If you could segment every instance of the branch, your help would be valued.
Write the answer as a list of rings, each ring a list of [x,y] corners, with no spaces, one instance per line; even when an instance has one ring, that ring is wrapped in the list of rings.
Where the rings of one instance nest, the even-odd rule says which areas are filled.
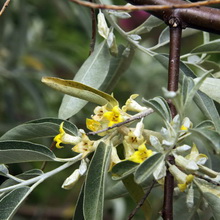
[[[204,1],[203,0],[203,4],[201,4],[202,2],[190,3],[180,0],[125,0],[128,2],[135,5],[143,5],[147,4],[156,5],[166,5],[166,9],[165,7],[164,10],[157,10],[157,11],[149,9],[148,12],[152,14],[162,20],[169,26],[169,22],[172,17],[173,13],[178,14],[178,16],[182,23],[182,28],[186,28],[188,27],[196,29],[213,33],[220,34],[220,9],[213,8],[207,7],[200,7],[203,5],[209,5],[209,3],[213,4],[217,4],[220,3],[219,0],[209,1]],[[192,7],[196,7],[197,8],[192,8]],[[190,5],[191,3],[191,7],[189,7]],[[195,5],[198,4],[197,6]]]
[[[168,2],[163,4],[153,5],[148,5],[153,3],[148,2],[148,0],[142,1],[140,0],[141,1],[132,0],[127,2],[131,2],[133,4],[137,4],[140,6],[128,5],[123,6],[121,5],[110,5],[93,3],[85,1],[79,0],[70,0],[70,1],[86,7],[98,9],[118,10],[132,11],[139,10],[143,10],[158,11],[166,9],[188,8],[204,6],[215,4],[219,4],[220,2],[220,0],[213,0],[201,1],[193,3],[184,3],[186,4],[181,3],[177,3],[169,4]]]
[[[144,117],[145,117],[150,114],[154,112],[153,109],[149,108],[148,109],[133,116],[122,122],[115,124],[114,125],[98,131],[94,132],[88,132],[87,135],[95,135],[99,133],[105,132],[111,129],[122,126],[123,125],[129,123],[133,121],[138,120]]]
[[[201,1],[193,3],[188,3],[184,1],[180,0],[125,0],[128,2],[135,5],[124,6],[116,5],[111,5],[99,4],[78,0],[70,0],[70,1],[90,8],[114,10],[126,10],[130,11],[139,10],[146,10],[155,16],[164,21],[168,24],[171,15],[174,9],[178,12],[183,22],[182,28],[188,27],[198,29],[204,31],[220,34],[220,10],[218,9],[207,7],[200,7],[210,5],[216,4],[220,4],[220,0]]]
[[[0,12],[0,16],[1,16],[9,4],[10,2],[10,0],[6,0],[6,1],[3,6]]]

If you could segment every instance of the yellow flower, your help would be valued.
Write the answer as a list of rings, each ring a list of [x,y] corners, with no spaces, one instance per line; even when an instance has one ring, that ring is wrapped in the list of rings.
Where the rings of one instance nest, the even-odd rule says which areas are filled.
[[[186,182],[182,184],[178,184],[178,188],[179,188],[181,192],[184,192],[187,187],[187,185],[191,183],[193,181],[194,177],[192,174],[190,174],[186,176]]]
[[[63,126],[64,122],[63,121],[60,125],[59,131],[60,133],[54,137],[54,141],[56,142],[56,147],[58,148],[62,148],[61,143],[65,144],[69,144],[73,145],[77,144],[81,141],[81,137],[77,136],[73,136],[68,134],[64,131]]]
[[[178,184],[177,185],[181,192],[185,191],[186,187],[187,189],[188,184],[189,184],[193,181],[194,177],[192,174],[187,175],[183,172],[181,170],[180,171],[178,167],[174,165],[170,165],[169,170],[172,175],[173,175],[176,180]]]
[[[71,149],[74,151],[74,152],[86,154],[90,152],[94,151],[94,146],[93,148],[94,141],[91,141],[85,133],[82,133],[82,137],[81,142],[80,142]]]
[[[102,106],[97,106],[94,110],[95,115],[92,116],[93,120],[98,121],[99,121],[103,120],[103,116],[106,111],[107,113],[106,105]]]
[[[92,119],[88,119],[87,117],[86,121],[86,125],[88,129],[95,132],[96,131],[97,131],[101,129],[101,123]]]
[[[124,119],[121,114],[120,109],[118,106],[114,106],[116,107],[113,107],[112,111],[109,111],[105,112],[103,116],[109,121],[109,122],[108,126],[110,127],[115,124],[124,121]]]
[[[145,145],[144,143],[142,144],[137,148],[139,149],[132,154],[134,155],[132,155],[127,159],[130,160],[136,163],[141,163],[145,160],[151,156],[152,156],[153,152],[152,150],[148,150]]]
[[[141,112],[147,109],[147,108],[142,106],[135,101],[134,99],[140,95],[136,94],[133,94],[133,96],[132,94],[128,100],[127,100],[125,104],[122,108],[122,111],[126,112],[127,111]]]

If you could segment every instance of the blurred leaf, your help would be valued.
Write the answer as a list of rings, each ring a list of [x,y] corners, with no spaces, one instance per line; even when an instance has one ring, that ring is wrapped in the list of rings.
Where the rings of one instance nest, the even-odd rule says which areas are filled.
[[[214,217],[214,219],[219,220],[220,218],[220,208],[219,210],[220,203],[220,187],[209,183],[208,182],[198,178],[196,178],[195,180],[194,178],[194,183],[195,183],[202,193],[202,194],[208,203],[212,211],[212,213]]]
[[[160,162],[164,160],[164,155],[160,153],[156,153],[147,159],[139,166],[134,175],[135,179],[135,181],[139,184],[144,184],[142,183],[147,182],[148,178],[152,176],[153,173],[160,163]]]
[[[212,78],[209,77],[205,79],[202,83],[199,89],[211,98],[217,102],[220,103],[220,79]],[[194,81],[195,82],[197,83],[199,79],[200,78],[195,78]]]
[[[78,198],[74,214],[72,220],[84,220],[83,212],[83,208],[84,192],[84,187],[82,187]]]
[[[134,181],[134,174],[130,175],[124,179],[122,180],[125,186],[129,193],[132,198],[138,205],[141,200],[142,200],[145,195],[143,188]],[[152,218],[152,209],[150,204],[147,198],[142,204],[141,209],[143,210],[145,218],[145,220],[151,220]]]
[[[146,21],[135,29],[128,33],[142,34],[150,32],[154,27],[157,27],[163,23],[164,22],[154,16],[150,16],[147,20],[146,18]]]
[[[29,187],[25,186],[16,189],[5,195],[0,201],[0,219],[3,220],[7,220],[12,219],[13,216],[21,204],[24,200],[30,193],[33,190]]]
[[[197,47],[190,52],[192,53],[198,53],[196,54],[201,53],[220,53],[220,41],[218,38],[217,40],[211,41],[205,44],[203,44]]]
[[[105,80],[100,88],[100,90],[108,92],[108,93],[113,91],[114,87],[116,86],[118,81],[122,75],[129,67],[133,59],[135,51],[132,47],[130,48],[125,48],[124,46],[120,45],[118,49],[118,55],[115,57],[112,56],[111,59],[109,71],[107,76]]]
[[[56,158],[52,151],[50,150],[46,147],[42,145],[36,144],[30,143],[32,142],[18,141],[0,141],[0,163],[6,164],[15,163],[25,162],[36,161],[52,161]]]
[[[13,128],[4,134],[0,139],[1,140],[31,140],[39,138],[52,137],[56,136],[59,132],[59,129],[60,125],[63,121],[64,120],[53,118],[42,118],[44,119],[40,119],[32,121],[19,125],[18,126]],[[65,121],[64,126],[64,128],[66,132],[76,136],[78,135],[78,131],[76,126],[70,122],[69,121]]]
[[[111,57],[108,48],[106,44],[106,41],[104,41],[96,47],[94,51],[88,58],[81,67],[77,73],[74,78],[74,81],[76,81],[94,88],[99,89],[104,81],[108,73],[110,64],[110,59]],[[88,99],[83,100],[77,99],[82,97],[73,95],[76,97],[71,97],[67,95],[72,95],[67,92],[63,92],[67,94],[69,94],[64,96],[62,103],[59,110],[59,118],[66,119],[71,117],[82,109],[87,103]]]
[[[219,220],[220,218],[220,208],[219,210],[220,204],[220,198],[215,195],[208,192],[204,193],[203,194],[204,197],[208,203],[209,206],[211,207],[213,215],[215,220]]]
[[[8,174],[9,172],[7,168],[4,164],[0,164],[0,175],[4,175],[3,176]]]
[[[102,220],[103,218],[104,193],[105,191],[105,178],[107,171],[109,167],[109,161],[111,154],[111,145],[106,145],[105,143],[101,142],[97,148],[92,159],[89,167],[87,176],[86,178],[84,196],[84,204],[83,208],[84,212],[84,216],[85,220]]]
[[[59,91],[81,99],[95,103],[99,105],[106,105],[107,103],[107,107],[111,108],[118,104],[117,100],[112,96],[108,94],[101,91],[95,89],[84,84],[70,80],[65,80],[57,78],[51,77],[45,77],[41,79],[45,84]],[[74,107],[78,108],[77,103],[73,104],[77,106]],[[65,103],[69,106],[65,107],[70,107],[69,103]],[[73,110],[73,106],[71,106],[71,110]]]
[[[214,129],[214,125],[212,121],[210,120],[207,120],[203,121],[194,127],[197,128],[201,128],[210,129]]]
[[[161,97],[156,97],[154,98],[149,100],[143,99],[143,102],[145,105],[150,107],[156,112],[166,121],[170,122],[172,119],[169,107],[165,99]]]
[[[193,135],[197,135],[198,138],[207,141],[207,148],[214,151],[214,153],[220,154],[220,135],[219,133],[215,131],[202,128],[193,128],[195,129],[190,129],[190,133],[191,131]]]
[[[106,178],[106,184],[105,199],[110,200],[108,199],[113,199],[121,197],[127,194],[128,194],[127,190],[122,182],[123,181],[117,180],[113,180],[112,178],[112,174],[109,172],[108,171]]]
[[[112,179],[115,180],[119,180],[124,178],[131,174],[136,170],[139,165],[138,163],[134,163],[133,161],[126,160],[116,164],[112,169]]]

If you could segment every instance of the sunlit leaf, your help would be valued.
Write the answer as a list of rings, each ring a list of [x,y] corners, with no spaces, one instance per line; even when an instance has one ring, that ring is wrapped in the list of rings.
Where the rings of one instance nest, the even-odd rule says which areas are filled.
[[[44,119],[40,119],[28,122],[17,126],[13,128],[4,134],[0,139],[1,140],[31,140],[39,138],[53,137],[59,133],[59,129],[60,125],[63,121],[64,120],[53,118],[42,118]],[[74,135],[78,135],[78,130],[76,126],[70,122],[69,121],[65,121],[64,126],[65,131],[70,134]]]
[[[164,160],[164,155],[160,153],[156,153],[147,159],[139,166],[134,175],[135,179],[135,181],[139,184],[144,184],[142,183],[147,182],[148,178],[150,178],[155,170],[158,166],[160,163],[160,162]]]
[[[46,147],[42,145],[36,144],[30,142],[20,141],[0,141],[0,163],[8,164],[13,163],[25,162],[34,161],[52,161],[56,158],[52,151],[50,150]]]
[[[99,90],[104,81],[108,73],[110,64],[110,60],[111,56],[110,55],[109,50],[106,44],[106,41],[104,41],[96,47],[94,51],[83,64],[75,76],[73,80],[77,82],[79,82],[88,86]],[[87,103],[89,101],[94,102],[94,98],[94,94],[90,94],[85,97],[81,97],[82,94],[79,94],[77,91],[78,94],[70,92],[71,93],[64,91],[63,92],[68,95],[65,95],[64,97],[61,105],[59,111],[59,118],[65,119],[69,118],[81,110]],[[88,100],[88,96],[93,95],[93,101],[91,101],[91,99]],[[82,86],[80,89],[80,93],[82,93]],[[95,103],[99,104],[99,102],[95,101]],[[97,99],[96,95],[95,99]],[[73,96],[75,97],[70,97]]]
[[[111,150],[111,145],[107,145],[102,142],[101,142],[97,148],[89,167],[87,176],[86,178],[84,196],[84,208],[83,206],[85,220],[102,220],[103,218],[104,193],[105,189],[105,178],[107,171],[109,167],[109,162]]]
[[[7,168],[4,164],[0,164],[0,175],[7,175],[9,172]]]
[[[112,107],[118,104],[117,100],[115,98],[108,94],[100,91],[81,83],[70,80],[65,80],[57,78],[51,77],[45,77],[43,78],[42,79],[42,83],[43,82],[54,89],[64,93],[78,98],[95,103],[99,105],[104,105],[108,104],[108,107]],[[68,106],[68,102],[67,104],[66,108]],[[77,106],[77,103],[74,104]]]

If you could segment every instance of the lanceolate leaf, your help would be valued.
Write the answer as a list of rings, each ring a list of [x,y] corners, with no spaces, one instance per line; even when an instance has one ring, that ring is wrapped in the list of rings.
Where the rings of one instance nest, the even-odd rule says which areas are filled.
[[[0,201],[0,220],[7,220],[12,219],[12,218],[16,211],[24,200],[30,193],[33,190],[29,187],[25,186],[24,187],[18,188],[5,195]]]
[[[220,135],[219,133],[215,131],[202,128],[197,128],[193,129],[190,129],[190,130],[193,134],[198,136],[201,139],[205,140],[207,143],[207,148],[212,148],[210,149],[214,151],[214,153],[220,154]]]
[[[217,102],[220,103],[220,79],[212,78],[208,77],[210,78],[206,78],[202,84],[199,89],[211,98]],[[197,78],[193,80],[196,82],[198,82],[198,78]]]
[[[42,145],[36,144],[30,142],[20,141],[1,141],[0,144],[0,163],[6,164],[15,163],[25,162],[36,161],[52,161],[56,158],[52,151],[50,150],[46,147]]]
[[[112,178],[115,180],[119,180],[124,178],[131,174],[136,170],[139,165],[138,163],[135,163],[131,161],[127,160],[125,161],[123,161],[115,165],[112,169]]]
[[[39,138],[53,137],[59,133],[59,126],[64,121],[60,119],[50,118],[44,118],[42,119],[36,120],[25,123],[13,128],[4,134],[0,139],[1,140],[31,140]],[[77,136],[78,132],[78,130],[76,126],[70,122],[65,120],[64,124],[64,128],[67,133]]]
[[[169,107],[166,101],[167,100],[165,100],[161,97],[155,97],[155,98],[148,100],[143,99],[143,103],[148,106],[152,108],[153,108],[153,110],[159,114],[164,120],[170,122],[172,119]]]
[[[103,83],[108,73],[110,64],[110,60],[111,56],[109,52],[109,50],[107,46],[106,41],[104,41],[96,47],[94,51],[88,58],[81,67],[75,76],[73,80],[81,83],[96,89],[99,89]],[[76,95],[70,94],[69,95],[69,92],[62,91],[66,94],[64,97],[61,105],[59,111],[59,118],[65,119],[69,118],[78,112],[86,105],[89,100],[87,98],[83,98]],[[72,96],[67,96],[70,95]],[[70,97],[73,96],[75,97]],[[83,99],[85,100],[80,100]]]
[[[151,177],[153,173],[158,166],[163,159],[164,161],[164,155],[160,153],[157,153],[147,159],[139,166],[134,175],[135,179],[135,180],[138,184],[142,184],[147,181],[149,177]]]
[[[198,53],[196,54],[203,53],[220,53],[220,40],[218,39],[219,40],[215,40],[199,46],[191,51],[191,53]]]
[[[102,220],[103,218],[104,193],[105,189],[104,187],[105,185],[105,178],[107,171],[109,167],[109,160],[111,152],[111,146],[107,145],[102,142],[101,142],[97,148],[89,167],[87,176],[85,184],[84,199],[84,208],[83,206],[85,220]]]
[[[112,107],[118,104],[117,100],[115,99],[110,95],[106,93],[100,91],[81,83],[75,81],[69,80],[65,80],[57,78],[51,77],[46,77],[42,78],[42,82],[43,82],[54,89],[55,89],[66,94],[82,99],[88,101],[101,105],[109,104],[108,105],[108,107]],[[77,102],[73,104],[77,106]],[[67,104],[66,108],[68,106],[68,102]]]

